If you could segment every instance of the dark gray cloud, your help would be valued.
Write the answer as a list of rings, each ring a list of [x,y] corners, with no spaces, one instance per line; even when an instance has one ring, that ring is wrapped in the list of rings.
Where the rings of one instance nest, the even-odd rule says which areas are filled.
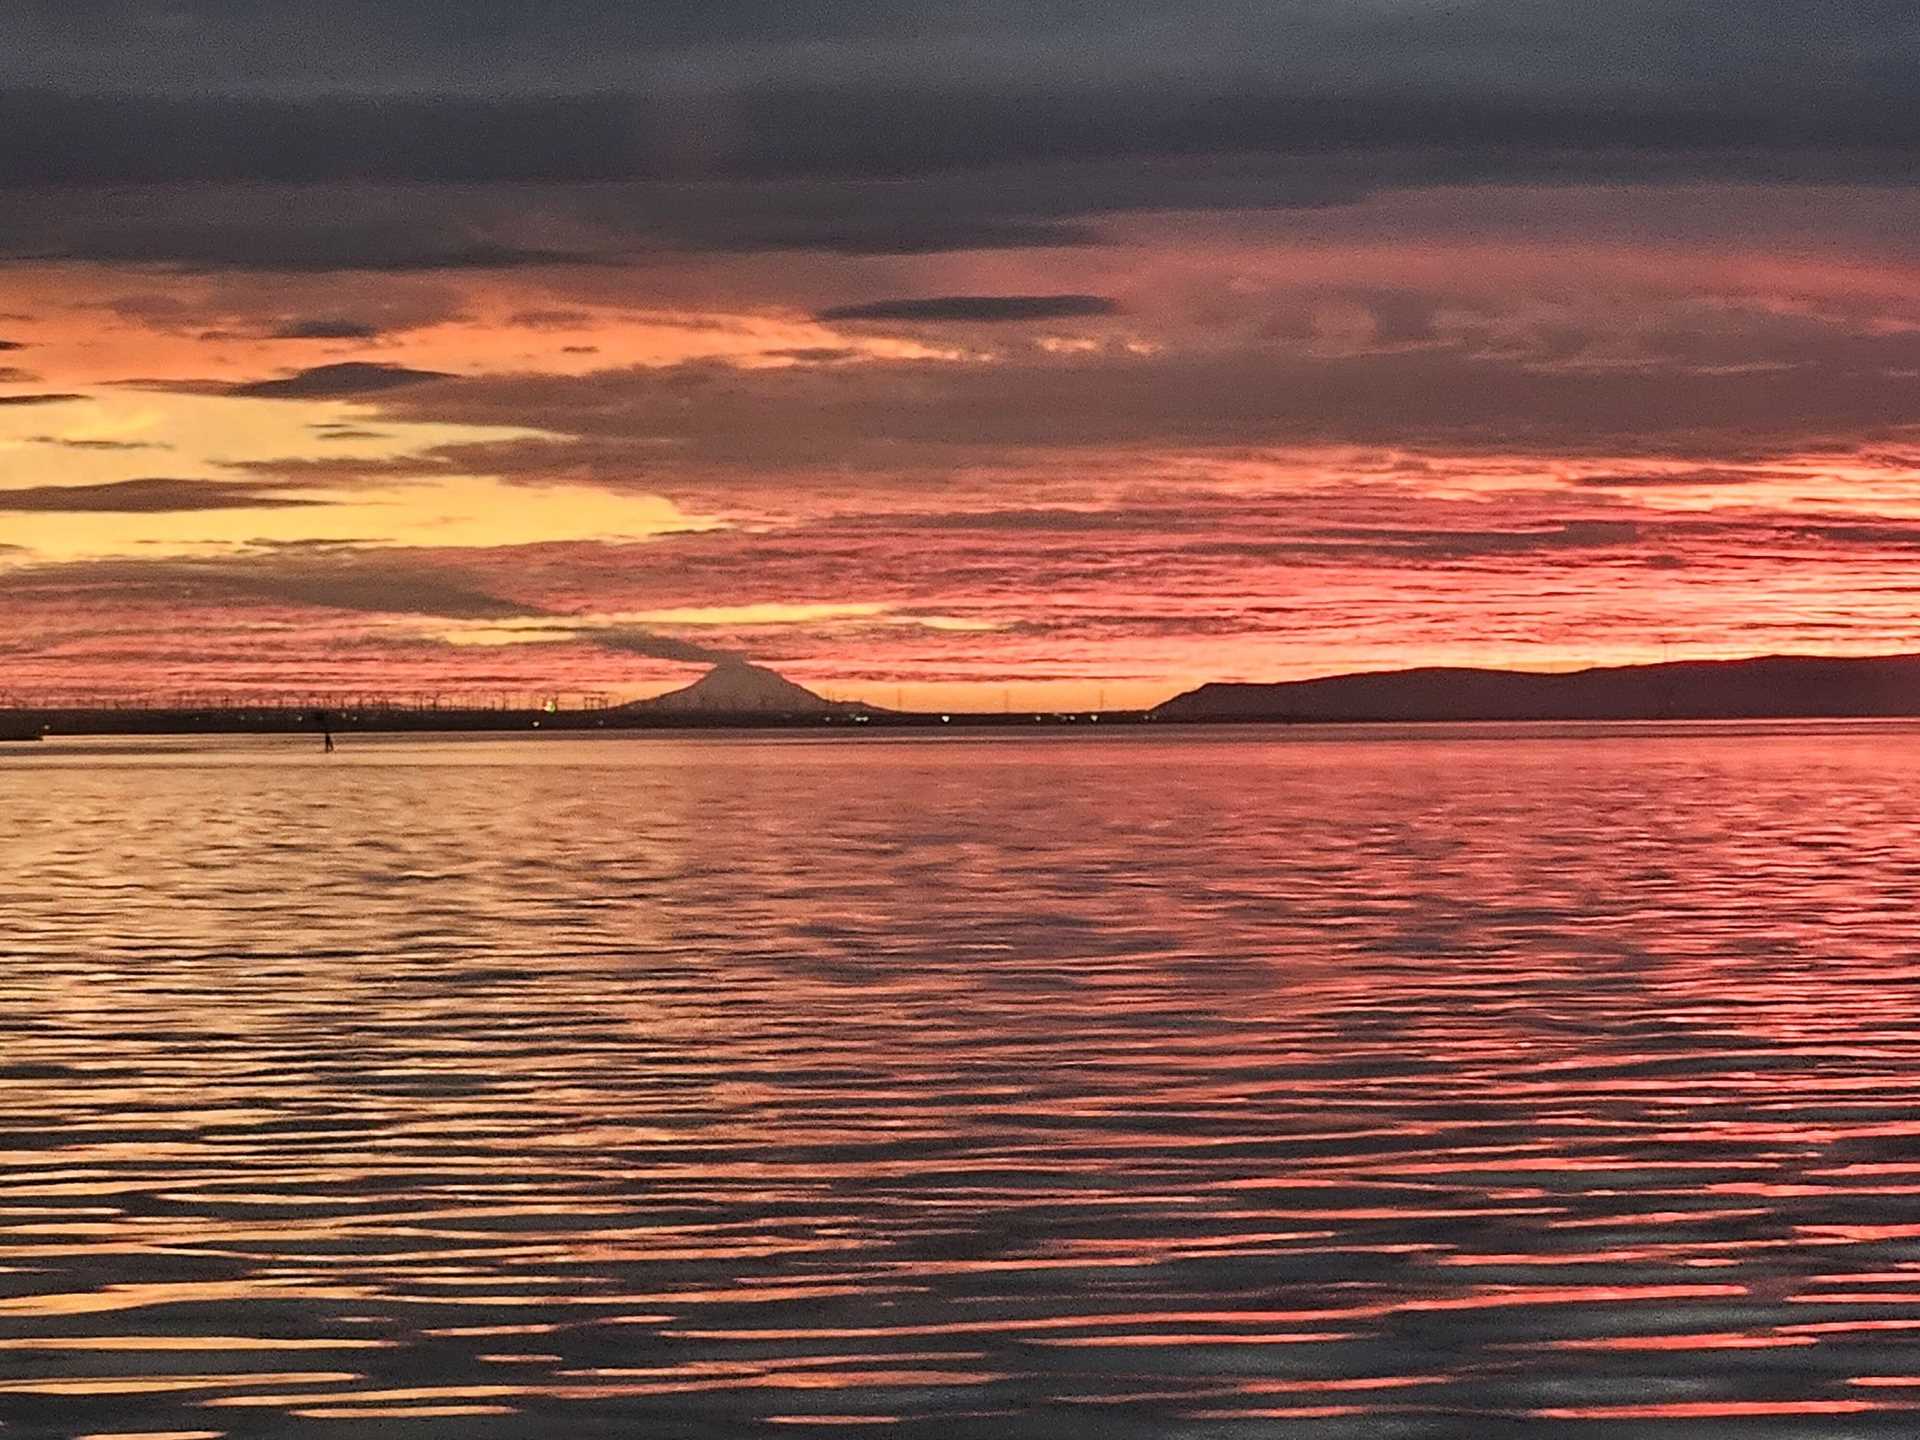
[[[331,559],[307,560],[297,552],[256,561],[208,562],[195,571],[202,578],[257,597],[316,607],[371,613],[418,615],[467,620],[524,618],[541,612],[476,586],[461,577],[426,564],[398,563],[347,552]]]
[[[891,299],[844,305],[823,310],[816,318],[829,322],[876,321],[1000,323],[1109,316],[1119,312],[1118,303],[1105,297],[1082,294],[1050,295],[970,295]]]
[[[153,477],[98,484],[0,489],[0,512],[69,513],[158,513],[250,509],[276,509],[308,506],[319,502],[281,496],[253,483]]]
[[[1300,93],[1290,88],[1247,90],[1237,80],[1147,88],[764,87],[695,104],[610,96],[547,99],[408,97],[314,99],[103,97],[36,91],[0,92],[0,186],[376,182],[475,184],[859,177],[897,179],[986,166],[1229,155],[1313,155],[1415,149],[1480,159],[1499,173],[1594,152],[1653,157],[1699,153],[1762,154],[1789,171],[1832,151],[1855,154],[1892,176],[1920,141],[1920,119],[1904,86],[1799,93],[1818,107],[1794,106],[1772,92],[1647,97],[1631,89],[1606,97],[1528,100],[1495,93]]]
[[[805,215],[784,216],[723,228],[709,226],[685,239],[690,248],[740,252],[819,252],[854,256],[930,254],[966,250],[1013,250],[1082,247],[1098,243],[1099,232],[1091,225],[1059,220],[1034,220],[953,213],[935,216],[856,214],[820,219]]]
[[[76,439],[54,436],[33,436],[30,443],[80,451],[110,453],[162,450],[175,448],[169,443],[148,441],[124,441],[105,439]]]
[[[1180,0],[846,0],[834,5],[604,0],[419,0],[295,6],[248,0],[91,0],[82,6],[15,0],[0,61],[0,182],[16,184],[373,179],[467,182],[923,174],[936,170],[1076,159],[1292,154],[1401,146],[1453,148],[1511,166],[1530,152],[1761,151],[1791,169],[1815,150],[1908,151],[1920,134],[1920,24],[1906,0],[1612,0],[1486,0],[1458,6],[1423,0]],[[1885,173],[1902,175],[1901,157],[1885,154]]]
[[[541,612],[477,587],[425,556],[373,555],[347,547],[289,546],[258,556],[228,559],[79,561],[24,568],[0,577],[0,593],[79,595],[100,592],[155,606],[222,600],[250,600],[377,614],[419,615],[464,620],[524,618]]]
[[[450,378],[444,373],[371,362],[345,362],[300,370],[289,377],[251,382],[231,387],[224,393],[240,397],[282,399],[330,399],[368,395]]]
[[[550,621],[554,634],[613,653],[690,664],[717,664],[742,658],[735,652],[633,626],[607,628],[485,589],[429,554],[367,551],[350,545],[304,542],[275,547],[259,555],[216,559],[166,560],[116,559],[27,566],[0,573],[0,598],[51,598],[70,603],[76,596],[103,595],[116,601],[153,607],[245,602],[461,622]],[[15,548],[0,544],[0,554]]]
[[[1804,150],[1785,158],[1745,147],[1706,153],[1479,151],[1428,146],[1308,154],[1208,156],[1204,165],[1172,158],[1037,163],[951,170],[912,179],[820,178],[690,183],[438,185],[428,195],[412,184],[65,187],[35,190],[32,204],[0,205],[0,262],[67,261],[150,267],[217,277],[573,268],[584,282],[611,271],[646,276],[667,256],[767,253],[816,257],[913,255],[962,250],[1077,249],[1100,244],[1119,217],[1142,211],[1284,212],[1285,223],[1324,228],[1332,216],[1360,226],[1375,214],[1358,203],[1381,194],[1502,182],[1529,189],[1474,190],[1472,203],[1419,216],[1419,224],[1456,233],[1502,227],[1580,235],[1712,234],[1740,244],[1766,232],[1857,236],[1880,247],[1912,248],[1914,233],[1903,184],[1917,171],[1911,153]],[[1743,202],[1741,188],[1708,179],[1766,188],[1767,206]],[[1606,206],[1578,203],[1593,192],[1607,196]],[[1840,201],[1824,186],[1851,185]]]
[[[818,346],[802,346],[766,351],[767,358],[782,359],[801,364],[830,364],[846,362],[860,357],[862,351],[846,347]]]
[[[317,318],[292,321],[279,326],[270,332],[268,338],[284,340],[369,340],[379,337],[383,333],[380,326],[364,322],[335,318]]]
[[[624,627],[582,631],[579,638],[602,649],[654,659],[703,664],[717,664],[741,659],[738,653],[715,649],[692,641],[638,629]]]
[[[1616,0],[1599,10],[1579,0],[1483,0],[1469,6],[1390,0],[1355,5],[1303,0],[843,0],[831,6],[779,4],[779,0],[655,0],[642,7],[616,0],[408,0],[336,0],[325,6],[268,5],[258,0],[90,0],[84,5],[16,0],[9,11],[10,44],[0,60],[0,84],[99,92],[189,96],[216,92],[286,100],[325,94],[432,93],[467,97],[666,92],[683,101],[803,74],[843,85],[897,76],[914,85],[1008,86],[1051,78],[1062,92],[1084,90],[1092,80],[1135,90],[1240,77],[1314,94],[1504,96],[1535,105],[1631,94],[1645,103],[1689,97],[1699,106],[1757,96],[1895,89],[1910,68],[1916,18],[1904,0],[1764,0],[1732,9],[1719,0]]]
[[[1030,0],[1018,5],[965,0],[939,5],[919,0],[843,0],[831,6],[786,6],[761,0],[654,0],[643,8],[607,0],[548,0],[536,8],[514,0],[410,0],[404,7],[373,0],[336,0],[326,8],[264,5],[254,0],[176,0],[159,13],[141,0],[91,0],[77,7],[27,0],[9,17],[16,43],[0,65],[0,79],[182,89],[209,82],[251,89],[397,85],[480,90],[548,83],[590,89],[634,78],[653,56],[687,59],[712,51],[754,54],[800,44],[812,49],[1002,32],[1022,43],[1103,18],[1109,28],[1133,23],[1125,0],[1102,15],[1082,0]]]
[[[1785,533],[1824,542],[1880,548],[1920,549],[1920,526],[1891,523],[1856,523],[1810,524],[1783,527]]]
[[[11,7],[0,70],[0,185],[35,188],[35,204],[0,208],[0,260],[77,260],[219,272],[423,271],[643,264],[664,251],[804,251],[857,256],[1090,245],[1100,217],[1120,210],[1339,206],[1384,190],[1453,184],[1720,181],[1910,184],[1920,170],[1920,20],[1905,0],[1617,0],[1599,10],[1578,0],[1374,0],[1362,5],[1309,0],[848,0],[830,7],[740,3],[485,0],[273,6],[254,0],[93,0],[82,6],[26,0]]]
[[[91,398],[85,395],[73,393],[42,393],[36,394],[0,396],[0,406],[9,407],[25,407],[49,405],[84,400]]]
[[[1194,186],[1169,172],[1163,186],[1135,166],[1064,173],[946,177],[911,184],[852,181],[497,186],[440,184],[427,196],[411,184],[62,187],[35,191],[32,205],[0,206],[0,261],[161,266],[190,274],[319,274],[374,270],[399,274],[563,267],[592,271],[636,266],[672,253],[924,254],[957,249],[1081,246],[1097,240],[1096,230],[1074,218],[1079,211],[1164,203]],[[1302,193],[1318,201],[1327,191],[1321,178],[1267,178],[1256,186],[1222,173],[1213,203],[1283,203]],[[133,296],[157,320],[175,297]],[[557,307],[528,313],[540,318],[568,313]]]
[[[8,247],[7,260],[167,266],[191,273],[244,272],[313,273],[377,271],[401,274],[446,271],[504,270],[609,264],[609,258],[591,253],[523,247],[436,233],[431,218],[412,231],[336,224],[305,227],[291,221],[263,225],[231,224],[212,214],[197,224],[177,227],[154,225],[136,216],[95,229],[82,221],[53,244]]]
[[[20,342],[0,339],[0,353],[16,352],[29,347],[23,342]]]
[[[590,192],[535,189],[520,193],[442,185],[427,197],[416,187],[346,183],[336,186],[62,187],[36,190],[32,205],[0,205],[0,261],[164,266],[187,274],[327,274],[354,270],[409,274],[617,264],[628,237],[610,233],[604,250],[555,246],[529,233],[529,220],[567,219],[569,204],[586,219],[571,230],[595,229],[594,209],[607,203]],[[176,296],[148,294],[128,298],[156,320],[184,307]]]

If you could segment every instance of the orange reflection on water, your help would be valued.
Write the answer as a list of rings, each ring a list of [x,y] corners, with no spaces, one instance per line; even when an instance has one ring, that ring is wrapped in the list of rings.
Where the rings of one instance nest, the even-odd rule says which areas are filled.
[[[320,1337],[273,1338],[206,1335],[128,1335],[94,1336],[21,1336],[0,1338],[0,1351],[83,1351],[178,1352],[355,1350],[390,1348],[399,1343],[390,1339],[324,1338]]]
[[[322,1406],[295,1408],[287,1412],[294,1418],[322,1420],[352,1420],[362,1424],[387,1419],[410,1421],[510,1415],[516,1413],[512,1407],[495,1405],[429,1405],[425,1406]]]
[[[245,1373],[147,1376],[78,1379],[54,1378],[0,1380],[0,1394],[81,1396],[98,1395],[131,1395],[194,1390],[215,1390],[250,1385],[314,1384],[351,1382],[363,1378],[355,1372],[307,1372]]]

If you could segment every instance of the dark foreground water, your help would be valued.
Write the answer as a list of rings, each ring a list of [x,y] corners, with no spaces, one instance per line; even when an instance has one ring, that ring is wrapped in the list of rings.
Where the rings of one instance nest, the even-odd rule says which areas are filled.
[[[305,742],[89,743],[0,752],[0,1437],[146,1434],[279,1437],[1097,1437],[1914,1436],[1920,1423],[1920,728],[1865,726],[1130,734],[1094,739],[350,741],[330,761]]]

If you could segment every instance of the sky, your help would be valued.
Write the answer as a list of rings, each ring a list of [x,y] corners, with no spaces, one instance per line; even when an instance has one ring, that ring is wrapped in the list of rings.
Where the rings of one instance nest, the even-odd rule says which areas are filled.
[[[1156,0],[458,0],[0,0],[0,523],[0,697],[647,695],[744,656],[834,697],[952,708],[1151,704],[1191,685],[1446,663],[1538,668],[1756,654],[1920,652],[1920,12],[1904,0]]]

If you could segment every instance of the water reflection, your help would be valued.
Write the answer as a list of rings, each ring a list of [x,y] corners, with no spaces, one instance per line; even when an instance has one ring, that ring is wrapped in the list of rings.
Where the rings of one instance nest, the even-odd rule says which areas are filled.
[[[1866,726],[1161,735],[1085,739],[365,741],[329,759],[287,742],[50,745],[0,768],[0,1418],[19,1435],[747,1436],[845,1432],[937,1436],[1665,1436],[1909,1436],[1920,1428],[1920,970],[1913,964],[1920,871],[1920,729]]]

